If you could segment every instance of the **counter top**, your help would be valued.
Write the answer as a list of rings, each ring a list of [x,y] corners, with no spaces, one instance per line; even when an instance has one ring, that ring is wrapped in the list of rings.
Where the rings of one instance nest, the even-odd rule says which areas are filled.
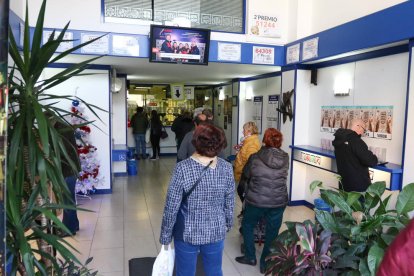
[[[336,159],[334,152],[334,151],[324,149],[317,147],[306,145],[296,145],[292,146],[288,146],[293,149],[305,151],[311,153],[316,154],[334,159]],[[388,164],[378,166],[374,166],[373,169],[375,169],[395,174],[402,174],[403,169],[402,171],[401,165],[393,163],[386,163]]]

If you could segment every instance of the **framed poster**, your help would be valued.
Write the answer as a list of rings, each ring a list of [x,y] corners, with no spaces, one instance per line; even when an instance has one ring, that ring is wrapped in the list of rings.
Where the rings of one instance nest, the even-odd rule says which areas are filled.
[[[269,95],[268,98],[267,115],[266,113],[267,121],[267,128],[278,128],[278,123],[279,113],[277,110],[277,109],[279,106],[279,95]]]

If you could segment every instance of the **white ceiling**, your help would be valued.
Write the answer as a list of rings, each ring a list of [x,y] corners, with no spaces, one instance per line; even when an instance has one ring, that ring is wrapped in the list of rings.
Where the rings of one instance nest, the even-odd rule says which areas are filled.
[[[117,73],[127,74],[131,83],[159,84],[160,83],[166,84],[171,83],[182,83],[196,85],[213,85],[228,82],[235,78],[244,78],[256,76],[268,73],[280,71],[280,67],[276,66],[253,65],[209,62],[208,66],[196,65],[173,64],[157,63],[150,63],[147,58],[137,58],[119,57],[105,56],[93,63],[98,64],[110,65],[117,69]],[[83,55],[72,55],[61,62],[75,63],[93,57]]]

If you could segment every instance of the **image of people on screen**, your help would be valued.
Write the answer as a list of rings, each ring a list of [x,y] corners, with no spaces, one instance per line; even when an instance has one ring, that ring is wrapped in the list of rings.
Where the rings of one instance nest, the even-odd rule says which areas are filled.
[[[160,28],[153,32],[152,57],[154,61],[166,61],[184,63],[204,63],[204,57],[207,40],[208,39],[205,34],[197,30],[175,29]]]

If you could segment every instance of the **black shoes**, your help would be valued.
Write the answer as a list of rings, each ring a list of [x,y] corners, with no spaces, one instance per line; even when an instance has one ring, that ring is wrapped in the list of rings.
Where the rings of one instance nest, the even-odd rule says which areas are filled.
[[[260,269],[260,273],[263,274],[265,274],[266,270],[264,266],[263,268],[261,265]]]
[[[238,256],[240,257],[236,257],[235,259],[238,263],[245,264],[249,265],[254,266],[258,263],[257,262],[256,260],[251,260],[249,259],[245,256]]]

